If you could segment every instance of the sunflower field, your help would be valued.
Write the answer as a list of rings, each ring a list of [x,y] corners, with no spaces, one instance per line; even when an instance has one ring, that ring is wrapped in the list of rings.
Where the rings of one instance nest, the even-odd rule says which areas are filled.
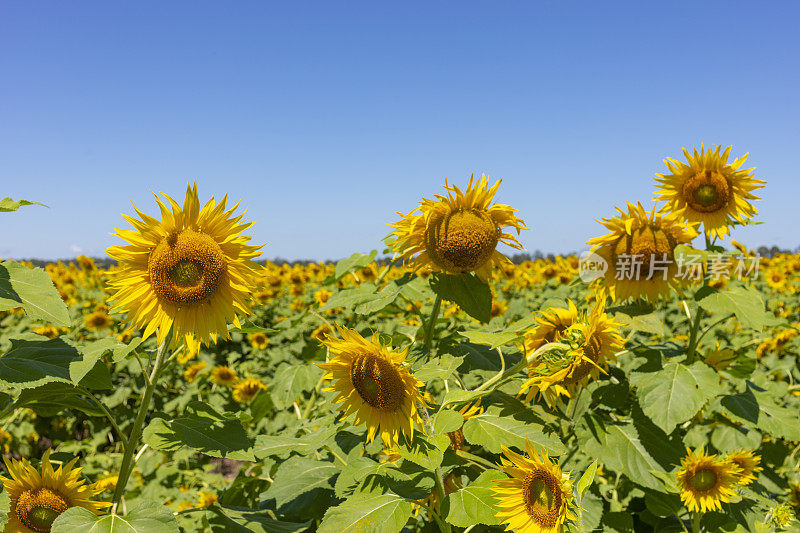
[[[492,201],[501,184],[481,177],[456,186],[445,181],[443,192],[386,218],[389,233],[379,249],[332,263],[276,264],[258,259],[269,249],[247,237],[251,222],[227,198],[204,200],[191,184],[181,201],[163,193],[153,206],[123,216],[108,268],[85,256],[40,267],[6,259],[0,269],[0,478],[0,528],[12,533],[138,532],[395,533],[402,532],[759,532],[800,530],[800,367],[800,255],[760,256],[734,240],[737,227],[754,223],[756,191],[765,184],[727,149],[701,147],[665,161],[667,170],[655,178],[654,199],[596,213],[599,224],[586,253],[512,263],[505,253],[523,249],[516,236],[529,229],[521,212]],[[0,200],[3,218],[20,209],[39,209],[33,201]]]

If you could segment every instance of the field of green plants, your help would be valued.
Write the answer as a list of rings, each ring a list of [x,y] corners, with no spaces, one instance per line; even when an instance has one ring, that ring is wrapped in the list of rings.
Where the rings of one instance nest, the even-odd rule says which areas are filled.
[[[693,220],[679,205],[663,212],[630,205],[588,238],[597,259],[619,266],[625,253],[696,257],[698,277],[682,279],[675,266],[665,267],[663,279],[652,274],[656,259],[645,257],[643,279],[590,271],[576,255],[511,263],[497,244],[518,245],[513,235],[528,229],[509,206],[490,206],[495,187],[472,181],[464,191],[453,186],[396,222],[381,248],[334,263],[264,264],[246,237],[248,225],[225,201],[204,203],[189,186],[184,203],[165,196],[155,216],[149,205],[119,221],[121,244],[108,252],[117,263],[105,268],[87,256],[42,267],[6,259],[0,267],[0,449],[3,455],[0,524],[8,532],[266,532],[270,533],[559,531],[760,532],[800,529],[795,515],[800,505],[800,339],[800,255],[758,256],[719,230],[719,221]],[[15,217],[15,210],[44,208],[6,198],[0,205],[1,217]],[[742,208],[724,224],[732,233],[754,213]],[[697,189],[693,199],[706,207],[717,198],[711,189]]]

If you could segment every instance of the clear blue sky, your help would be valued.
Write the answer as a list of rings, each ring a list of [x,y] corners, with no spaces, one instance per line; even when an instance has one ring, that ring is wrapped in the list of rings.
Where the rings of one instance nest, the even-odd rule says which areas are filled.
[[[74,257],[78,250],[98,256],[118,240],[108,234],[116,227],[128,227],[119,213],[132,213],[131,200],[146,212],[155,213],[150,188],[182,197],[187,181],[197,181],[202,199],[227,193],[248,207],[255,241],[266,242],[264,257],[333,259],[378,247],[396,213],[414,208],[420,197],[439,193],[445,176],[462,186],[473,171],[504,180],[496,201],[513,205],[532,229],[520,238],[529,251],[555,252],[585,249],[585,240],[605,232],[594,219],[610,215],[627,200],[652,203],[654,173],[664,171],[662,160],[698,143],[734,145],[734,156],[748,151],[757,176],[769,181],[758,204],[762,225],[739,230],[735,237],[749,245],[774,244],[793,248],[800,245],[797,172],[800,141],[800,8],[796,2],[328,2],[34,2],[18,0],[0,3],[0,195],[40,201],[49,205],[0,216],[0,257]]]

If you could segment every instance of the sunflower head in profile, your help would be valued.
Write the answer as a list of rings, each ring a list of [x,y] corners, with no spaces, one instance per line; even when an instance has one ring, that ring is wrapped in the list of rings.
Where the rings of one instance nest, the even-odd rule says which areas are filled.
[[[257,266],[251,259],[260,255],[259,247],[247,244],[251,238],[240,234],[254,224],[241,221],[243,215],[233,216],[238,204],[227,210],[227,194],[218,205],[212,197],[201,209],[196,185],[188,186],[183,206],[164,193],[164,201],[156,197],[161,216],[160,220],[149,216],[134,208],[140,219],[122,215],[135,229],[117,229],[114,235],[127,241],[129,245],[110,247],[107,254],[118,261],[118,268],[110,272],[110,286],[115,292],[111,299],[116,303],[114,309],[128,313],[127,321],[139,328],[144,328],[143,339],[156,332],[160,344],[171,329],[174,344],[188,334],[192,334],[203,343],[216,340],[217,334],[229,339],[226,321],[239,325],[238,314],[250,314],[250,295],[254,292],[258,279]]]
[[[90,499],[103,490],[92,485],[86,485],[80,477],[81,468],[73,468],[77,458],[55,470],[49,461],[50,449],[44,453],[41,463],[41,473],[24,458],[20,461],[4,459],[10,478],[0,477],[10,498],[10,511],[5,531],[17,533],[49,533],[54,520],[62,513],[72,507],[81,507],[99,515],[101,510],[111,504],[107,502],[95,502]]]
[[[744,486],[751,483],[757,479],[757,473],[764,469],[760,466],[761,458],[752,451],[741,450],[728,454],[727,459],[735,464],[740,468],[741,472],[738,479],[739,484]]]
[[[371,340],[364,339],[359,333],[337,325],[339,337],[328,336],[321,342],[329,348],[331,358],[328,362],[317,365],[328,372],[324,378],[332,380],[331,386],[325,390],[337,393],[335,403],[341,403],[345,418],[355,412],[355,425],[366,424],[368,431],[367,439],[370,443],[379,430],[385,446],[398,443],[402,433],[408,442],[412,442],[414,425],[420,425],[420,416],[417,409],[426,407],[420,388],[423,384],[413,376],[404,364],[409,349],[398,352],[381,343],[377,331]]]
[[[610,296],[616,301],[642,297],[651,302],[655,302],[660,298],[669,298],[670,288],[678,284],[678,266],[675,249],[678,245],[690,243],[698,234],[697,224],[682,222],[679,212],[653,211],[647,213],[642,205],[627,203],[628,213],[618,208],[619,216],[611,218],[604,218],[599,222],[611,232],[607,235],[591,239],[587,243],[593,246],[592,251],[605,260],[608,266],[605,273],[604,282]]]
[[[564,522],[575,518],[572,512],[573,502],[572,485],[568,474],[562,472],[558,464],[553,464],[548,456],[544,453],[540,455],[527,438],[525,444],[527,456],[522,456],[501,445],[504,456],[501,460],[501,469],[511,477],[496,481],[493,489],[495,498],[501,511],[496,514],[507,525],[507,529],[512,529],[520,533],[561,533]]]
[[[670,209],[682,211],[684,217],[691,222],[702,223],[706,235],[722,238],[729,233],[729,226],[735,221],[742,223],[754,216],[758,210],[748,201],[760,199],[751,192],[762,187],[765,181],[753,179],[754,168],[740,169],[747,158],[748,153],[729,164],[728,160],[732,147],[728,147],[721,153],[721,147],[705,149],[701,143],[700,152],[695,148],[692,153],[684,149],[686,163],[669,158],[664,161],[671,174],[657,174],[656,181],[659,182],[656,199],[668,201]]]
[[[682,467],[676,473],[681,499],[690,511],[699,511],[703,512],[721,509],[721,503],[730,502],[735,493],[741,471],[740,467],[732,461],[719,459],[716,455],[708,455],[702,450],[698,453],[693,452],[687,447],[687,456],[682,459]]]
[[[490,205],[500,185],[501,179],[489,189],[486,178],[483,174],[476,184],[471,177],[465,192],[445,180],[446,195],[435,195],[435,200],[423,199],[418,207],[406,215],[399,213],[401,220],[389,225],[396,230],[391,233],[397,238],[389,245],[394,251],[401,254],[413,270],[426,269],[454,274],[474,272],[484,281],[488,279],[493,266],[509,262],[508,258],[495,248],[502,242],[516,249],[523,249],[514,235],[503,231],[503,227],[514,227],[518,235],[522,229],[530,229],[513,214],[516,210],[506,205]]]

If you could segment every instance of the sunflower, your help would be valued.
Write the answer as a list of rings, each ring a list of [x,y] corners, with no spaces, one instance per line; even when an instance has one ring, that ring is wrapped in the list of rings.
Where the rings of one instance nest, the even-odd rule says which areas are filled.
[[[248,339],[251,345],[254,349],[265,350],[269,343],[269,338],[262,332],[256,332],[248,335]]]
[[[604,259],[608,265],[604,279],[613,300],[625,300],[630,297],[643,297],[653,303],[661,297],[668,298],[671,286],[677,285],[678,266],[676,262],[675,249],[677,245],[688,243],[698,235],[695,223],[684,223],[679,218],[680,214],[653,210],[648,214],[640,203],[636,205],[627,202],[628,213],[618,208],[619,216],[611,218],[603,218],[602,225],[612,232],[607,235],[591,239],[587,243],[593,246],[592,251]]]
[[[761,458],[752,451],[743,451],[743,450],[728,454],[727,459],[737,465],[741,470],[738,480],[739,484],[744,486],[750,484],[757,478],[756,474],[764,469],[759,464]]]
[[[705,150],[702,144],[699,153],[695,148],[691,154],[685,147],[683,151],[688,164],[669,158],[663,161],[672,174],[657,174],[656,181],[660,183],[655,199],[668,201],[670,209],[681,211],[686,220],[702,224],[707,235],[722,238],[729,233],[729,226],[736,221],[743,223],[754,216],[758,211],[748,200],[760,200],[751,192],[762,187],[765,181],[753,179],[754,168],[739,170],[749,155],[747,154],[728,164],[728,159],[732,146],[727,147],[721,154],[721,146]]]
[[[199,361],[199,362],[189,366],[184,372],[184,377],[185,381],[189,382],[193,382],[196,378],[198,374],[206,368],[207,363],[203,361]]]
[[[445,182],[447,196],[435,195],[435,200],[422,199],[419,206],[406,215],[399,213],[401,220],[388,225],[396,230],[391,233],[397,238],[389,245],[395,252],[400,253],[413,270],[429,268],[435,271],[458,273],[475,272],[483,281],[487,280],[493,266],[511,262],[506,256],[496,250],[497,245],[502,242],[516,249],[522,249],[521,245],[512,234],[503,232],[503,227],[514,227],[518,233],[528,227],[513,214],[516,210],[506,205],[489,205],[503,180],[499,180],[489,189],[486,178],[483,174],[475,185],[471,176],[465,192]]]
[[[84,320],[84,324],[86,328],[93,331],[97,331],[105,329],[109,327],[113,324],[112,318],[105,311],[99,310],[101,311],[95,311],[85,316]]]
[[[721,503],[730,501],[735,494],[734,490],[742,471],[737,464],[729,460],[719,460],[716,455],[706,455],[702,449],[697,455],[687,447],[687,456],[681,460],[682,468],[676,472],[677,481],[681,490],[680,495],[683,502],[690,511],[696,511],[721,510]]]
[[[176,357],[181,364],[185,364],[197,356],[201,347],[201,343],[195,339],[191,333],[184,336],[184,347],[180,354]]]
[[[103,491],[93,485],[85,485],[84,480],[79,479],[81,468],[73,468],[77,458],[54,471],[49,459],[51,449],[44,453],[41,463],[41,475],[25,458],[20,461],[4,459],[10,478],[0,477],[10,498],[10,511],[5,531],[17,533],[48,533],[53,522],[61,513],[72,507],[81,507],[95,514],[100,514],[100,510],[112,504],[105,502],[96,502],[89,499]]]
[[[789,482],[789,496],[790,504],[794,507],[800,507],[800,483],[793,483]]]
[[[123,215],[135,230],[117,229],[114,235],[127,241],[130,245],[110,247],[106,252],[119,263],[118,269],[109,272],[115,308],[128,313],[127,321],[136,327],[144,328],[143,339],[157,331],[158,343],[162,343],[172,328],[174,343],[190,332],[203,343],[215,341],[218,334],[229,339],[226,320],[240,326],[237,313],[250,314],[249,301],[257,282],[257,265],[250,260],[260,255],[259,246],[247,245],[250,238],[240,234],[255,223],[241,223],[242,215],[232,217],[239,204],[226,211],[227,194],[218,205],[212,197],[200,210],[196,184],[188,187],[183,207],[168,195],[162,193],[168,204],[155,197],[161,212],[161,220],[145,215],[133,206],[141,220]]]
[[[235,371],[229,367],[220,365],[213,367],[211,373],[211,378],[212,382],[218,385],[229,386],[233,386],[238,381],[238,377]]]
[[[495,498],[501,511],[495,514],[507,525],[507,529],[513,529],[519,533],[535,533],[562,532],[564,521],[576,518],[571,511],[573,497],[572,486],[568,473],[563,473],[557,464],[553,464],[548,456],[544,453],[540,455],[527,438],[525,444],[527,458],[501,445],[502,452],[506,456],[501,458],[501,469],[511,477],[496,481],[493,489]]]
[[[323,377],[334,381],[326,391],[339,393],[334,403],[342,403],[345,418],[355,412],[355,425],[365,423],[368,429],[367,441],[371,442],[379,429],[384,444],[398,443],[400,434],[404,434],[408,442],[412,442],[414,425],[421,423],[417,408],[427,408],[419,388],[423,383],[415,378],[403,363],[408,355],[408,348],[401,352],[392,351],[391,347],[381,343],[377,331],[369,341],[356,332],[337,325],[341,338],[328,336],[321,342],[328,347],[332,357],[328,362],[317,364],[328,373]]]
[[[250,402],[260,390],[268,388],[263,384],[261,380],[254,378],[248,378],[235,385],[233,393],[233,396],[236,401],[244,403]]]

